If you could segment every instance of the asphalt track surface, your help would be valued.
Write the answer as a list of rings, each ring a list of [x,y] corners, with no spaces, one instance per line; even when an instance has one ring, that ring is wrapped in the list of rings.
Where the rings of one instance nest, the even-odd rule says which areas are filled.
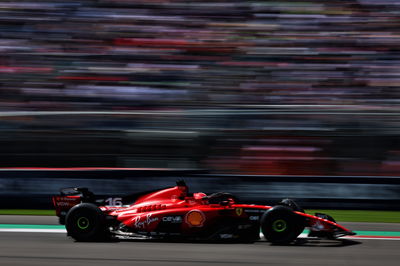
[[[305,240],[289,246],[274,246],[267,242],[260,241],[253,244],[178,243],[139,241],[122,241],[110,243],[77,243],[63,234],[14,232],[0,232],[0,266],[17,265],[39,265],[43,266],[52,265],[94,265],[98,266],[107,265],[185,265],[189,266],[196,265],[319,265],[372,265],[376,266],[399,265],[400,253],[400,241],[382,240],[345,240],[341,241],[315,240]],[[0,216],[0,224],[57,224],[56,217],[14,216]],[[358,230],[400,231],[400,224],[342,223],[351,229]]]

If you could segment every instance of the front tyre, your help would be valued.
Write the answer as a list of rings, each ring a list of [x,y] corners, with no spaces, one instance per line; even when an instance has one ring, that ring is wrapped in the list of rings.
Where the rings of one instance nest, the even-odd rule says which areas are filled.
[[[287,244],[295,240],[298,236],[304,229],[305,222],[303,217],[296,214],[289,208],[285,206],[278,205],[270,209],[264,213],[261,219],[261,230],[265,237],[268,241],[274,244]]]
[[[65,223],[67,231],[67,234],[77,241],[98,241],[105,240],[107,236],[107,233],[105,220],[105,216],[101,210],[95,205],[90,203],[82,203],[77,205],[70,209],[66,216]]]

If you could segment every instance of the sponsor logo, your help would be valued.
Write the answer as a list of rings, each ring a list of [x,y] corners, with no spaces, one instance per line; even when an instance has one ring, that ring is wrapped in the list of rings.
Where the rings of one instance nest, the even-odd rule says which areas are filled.
[[[164,216],[166,217],[162,217],[162,221],[164,222],[177,223],[182,223],[182,217],[180,216]]]
[[[185,217],[185,221],[189,226],[194,227],[202,227],[206,219],[204,214],[202,211],[198,210],[193,210],[189,212],[188,212]]]
[[[262,213],[266,210],[252,209],[245,209],[245,212],[248,213]]]
[[[147,214],[144,220],[140,219],[144,216],[141,217],[139,216],[134,219],[134,227],[139,229],[143,229],[148,226],[154,222],[159,220],[159,218],[157,217],[152,217],[152,214]]]
[[[220,238],[223,239],[230,239],[234,237],[233,234],[220,234]]]
[[[235,211],[237,215],[237,216],[241,216],[243,213],[243,208],[236,208]]]
[[[55,206],[60,207],[71,207],[81,202],[81,198],[79,197],[69,198],[71,197],[66,196],[64,197],[57,197],[53,198],[54,202],[55,202]]]
[[[312,225],[311,229],[314,231],[320,231],[325,229],[324,225],[319,221],[318,220]]]
[[[252,225],[248,224],[244,225],[240,225],[239,224],[238,229],[247,229],[252,227]]]
[[[258,221],[260,217],[258,216],[249,216],[249,220],[254,221]]]
[[[58,202],[55,204],[59,207],[67,207],[75,205],[73,203],[65,202]]]
[[[119,210],[119,207],[100,207],[101,210],[106,211],[112,211]]]

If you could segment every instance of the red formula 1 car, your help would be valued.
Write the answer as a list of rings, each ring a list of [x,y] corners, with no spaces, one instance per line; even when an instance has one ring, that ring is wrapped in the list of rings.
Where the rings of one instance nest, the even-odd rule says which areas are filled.
[[[309,236],[333,239],[343,236],[356,234],[338,224],[328,215],[322,214],[310,215],[305,213],[294,201],[288,199],[282,200],[277,206],[270,206],[238,203],[235,197],[228,193],[216,193],[208,196],[203,193],[188,194],[188,188],[184,181],[178,181],[177,186],[152,192],[138,197],[133,201],[133,197],[98,199],[88,190],[84,188],[61,189],[61,195],[53,196],[53,203],[60,218],[60,223],[65,223],[68,235],[78,241],[96,241],[108,239],[112,237],[123,238],[141,238],[200,240],[212,241],[217,240],[234,240],[248,242],[253,242],[260,239],[260,229],[267,241],[278,244],[286,244],[295,240],[303,231],[306,226],[310,228]],[[127,205],[121,205],[129,200],[134,203]]]

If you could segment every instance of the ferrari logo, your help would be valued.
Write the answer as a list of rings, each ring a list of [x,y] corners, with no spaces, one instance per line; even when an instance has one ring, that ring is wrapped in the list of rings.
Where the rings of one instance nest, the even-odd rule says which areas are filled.
[[[243,212],[243,208],[236,208],[235,213],[236,211],[237,216],[241,216]]]

